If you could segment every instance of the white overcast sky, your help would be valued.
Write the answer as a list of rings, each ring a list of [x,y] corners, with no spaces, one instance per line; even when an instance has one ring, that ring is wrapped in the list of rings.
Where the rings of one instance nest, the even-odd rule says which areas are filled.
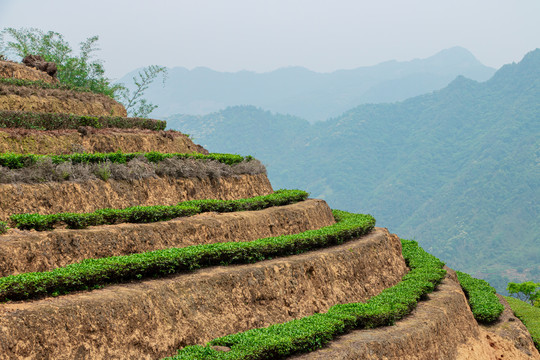
[[[68,0],[0,0],[0,27],[35,27],[46,31],[53,30],[63,34],[73,47],[90,36],[99,35],[101,51],[97,54],[104,60],[108,76],[115,79],[139,67],[155,64],[171,67],[182,66],[189,68],[203,66],[222,71],[248,70],[262,72],[288,66],[303,66],[315,71],[323,72],[371,65],[388,60],[408,60],[427,57],[452,46],[467,47],[483,64],[497,68],[504,64],[519,60],[528,52],[540,46],[540,0],[324,0],[144,0],[94,0],[90,1]]]

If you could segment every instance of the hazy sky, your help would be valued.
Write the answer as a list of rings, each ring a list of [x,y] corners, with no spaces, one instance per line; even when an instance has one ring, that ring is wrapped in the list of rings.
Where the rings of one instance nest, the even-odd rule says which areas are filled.
[[[88,37],[99,34],[101,50],[98,57],[104,59],[109,78],[118,78],[136,68],[152,64],[191,67],[203,66],[222,71],[251,70],[261,72],[287,66],[302,66],[321,72],[371,65],[391,59],[402,60],[428,57],[445,48],[460,46],[467,48],[484,64],[497,68],[506,63],[518,61],[529,51],[540,46],[540,0],[381,0],[377,1],[349,0],[158,0],[148,1],[128,0],[88,1],[66,0],[0,0],[0,27],[36,27],[46,31],[53,30],[64,34],[74,48]]]

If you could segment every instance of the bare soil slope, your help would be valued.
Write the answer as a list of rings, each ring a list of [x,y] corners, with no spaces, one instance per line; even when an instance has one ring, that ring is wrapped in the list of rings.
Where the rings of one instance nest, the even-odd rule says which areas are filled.
[[[406,272],[399,239],[383,228],[376,228],[372,233],[342,245],[313,252],[246,265],[210,268],[168,278],[108,287],[103,289],[25,303],[0,304],[0,359],[20,358],[31,359],[154,359],[174,354],[176,349],[189,344],[203,343],[219,336],[301,317],[326,310],[334,304],[364,300],[397,283]]]
[[[46,72],[38,70],[34,68],[28,67],[26,65],[13,62],[9,61],[4,61],[0,60],[0,78],[10,78],[27,80],[36,81],[43,81],[49,83],[57,83],[58,80],[48,75]]]
[[[5,110],[31,111],[35,112],[52,113],[69,113],[79,115],[112,116],[119,116],[126,117],[127,113],[123,105],[120,104],[111,98],[105,95],[88,92],[81,92],[69,90],[53,89],[46,89],[5,84],[0,84],[0,109]]]
[[[131,206],[154,205],[173,205],[181,201],[196,199],[206,199],[210,198],[228,200],[244,198],[270,194],[273,190],[265,173],[255,175],[244,175],[214,178],[178,178],[162,177],[137,180],[94,180],[83,182],[51,182],[39,184],[0,184],[0,220],[6,221],[10,215],[18,213],[35,213],[48,214],[62,212],[90,212],[102,208],[123,208]]]
[[[156,131],[136,129],[91,129],[85,136],[76,130],[62,130],[46,131],[19,129],[0,129],[0,152],[30,153],[37,154],[69,154],[75,152],[85,152],[89,153],[102,152],[148,152],[155,151],[171,153],[175,152],[182,153],[209,153],[204,148],[196,144],[187,136],[178,132],[168,131]]]

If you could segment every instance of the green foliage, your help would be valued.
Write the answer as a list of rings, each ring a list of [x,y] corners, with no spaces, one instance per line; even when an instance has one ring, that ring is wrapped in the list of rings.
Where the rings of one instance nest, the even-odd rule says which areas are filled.
[[[123,164],[139,156],[144,156],[148,161],[156,163],[169,158],[191,159],[204,160],[214,160],[229,165],[234,165],[244,161],[251,161],[254,157],[229,154],[212,153],[207,155],[198,153],[162,153],[158,152],[138,153],[130,153],[116,152],[114,153],[78,153],[63,155],[45,155],[27,154],[5,153],[0,154],[0,165],[12,169],[18,169],[29,166],[40,160],[50,158],[54,164],[59,164],[68,161],[75,163],[101,163],[110,162]]]
[[[123,85],[119,92],[119,99],[124,105],[129,115],[139,117],[147,117],[157,106],[150,103],[142,97],[149,86],[157,77],[161,73],[163,77],[163,83],[165,83],[167,69],[162,66],[152,65],[145,68],[138,73],[137,76],[133,77],[133,82],[135,87],[132,91]]]
[[[364,303],[339,304],[330,308],[327,313],[321,313],[280,324],[275,324],[268,327],[249,330],[244,332],[226,336],[211,341],[205,346],[188,346],[178,352],[176,356],[167,359],[185,360],[222,359],[232,360],[249,359],[253,360],[274,359],[281,359],[293,354],[303,352],[309,352],[320,348],[337,336],[353,329],[358,329],[392,325],[398,320],[411,312],[416,306],[417,302],[435,289],[442,280],[447,272],[441,268],[445,265],[436,258],[422,250],[415,241],[402,240],[403,255],[411,270],[398,284],[385,290]],[[215,350],[210,346],[225,346],[231,349],[227,352],[220,352]]]
[[[247,242],[233,242],[198,245],[181,248],[171,248],[124,256],[119,256],[97,259],[90,259],[46,272],[27,273],[0,278],[0,301],[22,300],[67,293],[74,291],[91,289],[113,283],[118,283],[151,277],[160,277],[210,266],[249,263],[280,256],[287,256],[338,244],[348,241],[369,232],[375,226],[375,219],[369,215],[347,213],[334,210],[341,220],[333,225],[292,235],[265,238]]]
[[[91,37],[80,43],[79,54],[74,56],[73,50],[62,34],[52,31],[45,32],[35,28],[25,28],[17,29],[9,27],[0,32],[1,52],[21,59],[28,55],[40,55],[47,61],[56,63],[58,70],[57,76],[61,83],[77,87],[86,88],[93,92],[100,93],[113,97],[120,88],[116,85],[112,85],[110,81],[106,76],[102,61],[93,59],[95,52],[99,50],[97,46],[98,36]]]
[[[516,317],[518,317],[524,324],[527,328],[533,339],[536,348],[540,351],[540,308],[532,306],[518,299],[510,297],[505,297],[509,304]]]
[[[108,225],[123,223],[146,223],[164,221],[179,217],[190,216],[204,212],[230,212],[258,210],[275,206],[281,206],[298,202],[305,200],[309,194],[300,190],[292,190],[280,189],[271,194],[244,199],[232,200],[217,200],[213,199],[193,200],[181,202],[176,205],[168,206],[159,205],[153,206],[136,206],[123,209],[100,209],[90,213],[64,213],[43,215],[35,214],[17,214],[9,216],[14,227],[24,230],[33,229],[39,231],[53,230],[54,226],[62,222],[72,229],[82,229],[89,226]]]
[[[540,300],[540,283],[535,283],[531,281],[520,283],[514,283],[512,282],[508,283],[507,289],[510,295],[515,297],[523,301],[529,302],[529,303],[534,306],[536,301]]]
[[[473,314],[476,320],[483,323],[491,323],[497,320],[503,311],[504,307],[497,298],[495,289],[489,285],[486,281],[474,278],[465,273],[457,271],[458,280],[467,297]]]
[[[9,228],[8,229],[8,224],[6,222],[0,221],[0,234],[2,234],[6,233]]]
[[[20,128],[46,130],[71,129],[77,129],[81,126],[88,126],[96,128],[119,128],[128,129],[132,128],[147,129],[157,131],[164,130],[167,122],[158,120],[143,118],[132,118],[105,116],[90,116],[69,114],[57,113],[43,113],[15,111],[0,110],[0,128]]]

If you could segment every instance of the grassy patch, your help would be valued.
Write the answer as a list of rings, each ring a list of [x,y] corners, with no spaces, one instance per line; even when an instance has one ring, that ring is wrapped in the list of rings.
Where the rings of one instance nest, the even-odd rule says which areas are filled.
[[[466,273],[456,271],[460,284],[467,297],[470,306],[473,314],[476,320],[482,323],[490,323],[496,321],[504,310],[504,306],[500,302],[496,295],[496,290],[483,280],[474,278]]]
[[[411,270],[397,285],[387,289],[363,303],[342,304],[331,307],[327,313],[321,313],[281,324],[277,324],[264,328],[254,329],[216,339],[210,342],[205,346],[189,346],[179,351],[177,355],[169,359],[183,360],[210,359],[232,360],[249,359],[253,360],[272,359],[280,359],[297,353],[313,351],[323,346],[337,336],[354,329],[391,325],[412,311],[415,307],[418,301],[434,290],[435,286],[444,278],[446,272],[441,268],[445,265],[433,256],[425,252],[414,241],[402,240],[403,250],[403,255]],[[214,350],[211,346],[225,346],[231,348],[227,353]]]
[[[370,231],[375,226],[375,219],[369,215],[347,213],[335,210],[336,223],[320,229],[306,231],[298,234],[264,238],[249,242],[233,242],[198,245],[181,248],[173,248],[130,255],[95,259],[90,259],[46,272],[27,273],[0,278],[0,302],[12,300],[22,300],[67,293],[74,291],[98,288],[107,284],[120,283],[139,279],[160,277],[210,266],[250,263],[281,256],[287,256],[338,244],[351,240]]]
[[[516,317],[518,317],[524,324],[527,328],[533,339],[536,348],[540,351],[540,308],[531,305],[525,302],[515,298],[511,297],[505,297],[509,304]]]
[[[15,111],[0,110],[0,128],[21,128],[43,130],[77,129],[81,126],[87,126],[99,129],[104,128],[116,128],[129,129],[133,128],[154,130],[155,131],[165,130],[166,126],[166,121],[143,118],[130,118],[115,116],[89,116],[58,113],[43,113]]]
[[[234,200],[219,200],[211,199],[184,201],[171,206],[138,206],[121,209],[102,209],[89,213],[64,213],[43,215],[37,214],[21,214],[11,215],[10,219],[14,227],[24,230],[33,230],[41,231],[52,230],[54,226],[64,222],[70,229],[82,229],[89,226],[108,225],[123,223],[148,223],[168,220],[179,217],[190,216],[204,212],[231,212],[263,209],[273,206],[280,206],[306,200],[309,194],[300,190],[290,190],[280,189],[271,194],[244,199]]]

